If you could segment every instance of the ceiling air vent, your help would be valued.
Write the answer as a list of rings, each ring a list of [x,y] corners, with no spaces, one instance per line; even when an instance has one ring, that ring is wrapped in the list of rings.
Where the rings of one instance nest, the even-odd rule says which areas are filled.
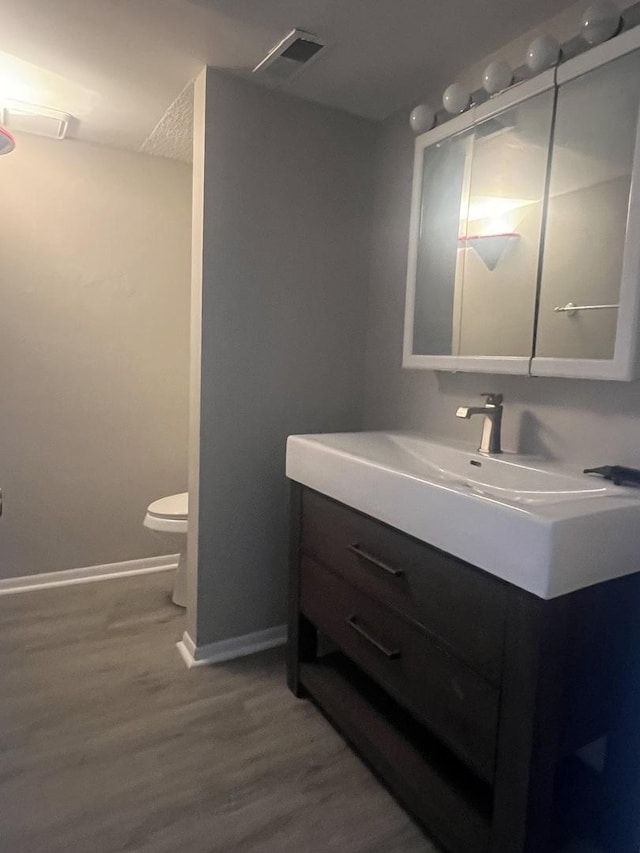
[[[294,29],[271,49],[265,58],[260,61],[253,70],[253,73],[259,73],[273,82],[283,82],[289,80],[316,58],[324,46],[316,36],[299,29]]]

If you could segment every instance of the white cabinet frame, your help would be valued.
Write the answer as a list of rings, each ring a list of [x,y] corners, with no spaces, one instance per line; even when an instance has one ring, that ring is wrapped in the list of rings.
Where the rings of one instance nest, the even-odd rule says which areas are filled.
[[[425,149],[474,126],[488,118],[536,95],[562,85],[624,55],[640,48],[640,25],[567,61],[555,69],[551,69],[496,96],[438,127],[416,138],[415,148],[404,329],[403,367],[494,374],[514,374],[627,381],[640,377],[640,117],[637,125],[620,288],[613,359],[583,359],[529,356],[510,357],[494,356],[422,355],[413,353],[416,286],[422,203],[423,162]]]
[[[628,381],[637,378],[640,372],[639,330],[640,318],[640,118],[636,133],[619,298],[614,354],[613,359],[588,359],[541,357],[533,357],[531,363],[531,375]],[[556,82],[560,86],[630,52],[640,48],[640,27],[636,27],[603,44],[599,45],[568,61],[557,69]],[[640,99],[640,79],[638,85]]]

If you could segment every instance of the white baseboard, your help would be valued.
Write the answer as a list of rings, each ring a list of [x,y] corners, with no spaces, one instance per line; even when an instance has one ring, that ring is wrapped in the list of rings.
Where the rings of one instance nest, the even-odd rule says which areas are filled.
[[[177,568],[179,555],[174,554],[163,556],[144,558],[120,562],[32,575],[0,580],[0,595],[12,594],[40,590],[48,588],[73,585],[137,575],[167,571]]]
[[[176,644],[179,652],[188,668],[208,665],[246,656],[281,645],[286,643],[287,628],[285,624],[272,628],[197,647],[186,631],[181,641]]]

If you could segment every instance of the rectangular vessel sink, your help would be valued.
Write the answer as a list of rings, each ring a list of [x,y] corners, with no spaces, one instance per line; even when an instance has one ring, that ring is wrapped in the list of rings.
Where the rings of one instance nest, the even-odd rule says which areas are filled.
[[[488,457],[462,444],[437,442],[419,434],[398,432],[365,432],[290,436],[287,443],[287,476],[487,571],[544,599],[551,598],[640,569],[640,492],[551,463],[509,453]]]

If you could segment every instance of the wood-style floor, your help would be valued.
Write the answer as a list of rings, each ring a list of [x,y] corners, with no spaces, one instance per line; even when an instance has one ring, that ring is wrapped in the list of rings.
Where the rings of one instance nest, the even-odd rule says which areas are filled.
[[[227,664],[187,670],[174,647],[183,630],[183,615],[167,598],[172,575],[166,573],[0,597],[0,853],[258,853],[433,853],[434,848],[311,704],[297,700],[286,690],[282,652],[271,652]]]

